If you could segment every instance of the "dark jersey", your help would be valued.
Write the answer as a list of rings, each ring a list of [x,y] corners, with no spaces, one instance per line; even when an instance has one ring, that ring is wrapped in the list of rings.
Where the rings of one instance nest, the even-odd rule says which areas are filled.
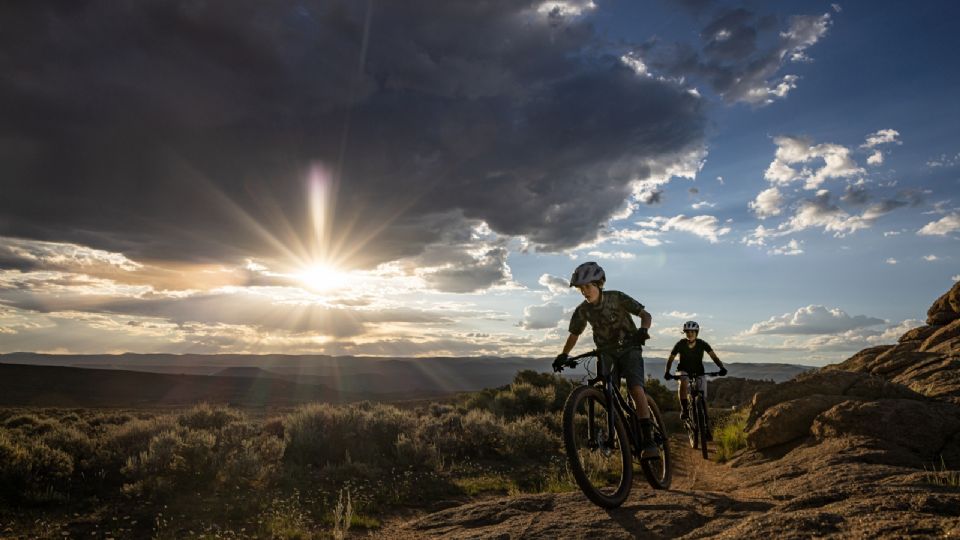
[[[680,359],[678,366],[678,370],[693,374],[704,374],[703,357],[705,352],[712,352],[711,346],[703,340],[699,338],[695,340],[693,347],[690,347],[687,339],[682,339],[676,343],[671,352],[671,356],[675,355],[679,355]]]
[[[592,327],[594,343],[599,347],[606,347],[618,345],[629,335],[637,330],[636,326],[630,315],[640,316],[644,306],[629,296],[619,291],[602,291],[600,301],[595,305],[583,300],[574,312],[569,325],[569,333],[579,335],[586,329],[587,323]]]

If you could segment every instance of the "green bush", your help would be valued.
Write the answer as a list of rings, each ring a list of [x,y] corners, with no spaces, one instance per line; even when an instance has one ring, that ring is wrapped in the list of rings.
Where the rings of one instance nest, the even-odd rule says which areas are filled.
[[[75,472],[82,475],[91,471],[96,458],[96,443],[86,434],[74,427],[60,425],[53,430],[43,435],[40,440],[44,444],[53,449],[62,451],[72,457],[75,468]]]
[[[244,416],[241,412],[233,410],[223,406],[213,406],[203,403],[193,407],[187,411],[178,415],[177,420],[178,424],[189,429],[200,430],[220,429],[229,424],[235,422],[239,422],[244,420]]]
[[[392,465],[397,455],[397,441],[400,434],[415,433],[418,422],[412,412],[400,410],[393,406],[380,404],[362,403],[347,407],[337,407],[326,404],[313,404],[302,407],[286,417],[285,427],[286,445],[284,460],[290,464],[302,466],[308,465],[321,466],[354,460],[387,467]]]
[[[546,461],[559,452],[560,439],[546,427],[541,419],[536,417],[525,417],[506,424],[504,431],[504,451],[511,455],[522,458]]]
[[[0,496],[13,503],[38,503],[61,499],[69,493],[71,475],[74,469],[72,457],[62,451],[53,449],[42,443],[34,443],[14,440],[9,434],[0,432]]]
[[[713,438],[717,447],[716,456],[717,461],[723,462],[729,459],[739,450],[747,446],[746,425],[749,409],[745,408],[731,413],[724,418],[719,420],[713,431]]]
[[[170,430],[175,426],[172,417],[162,416],[144,420],[131,420],[126,423],[118,425],[107,424],[107,428],[98,438],[99,443],[97,449],[94,468],[99,471],[108,482],[117,483],[122,482],[121,470],[126,464],[129,458],[139,456],[141,452],[147,451],[154,436]]]

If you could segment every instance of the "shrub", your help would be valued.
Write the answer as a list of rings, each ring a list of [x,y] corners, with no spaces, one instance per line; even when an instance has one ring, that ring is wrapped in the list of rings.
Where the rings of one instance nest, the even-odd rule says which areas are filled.
[[[96,453],[96,446],[94,441],[84,433],[74,427],[60,425],[40,438],[42,443],[53,449],[62,451],[71,456],[77,473],[84,473],[88,471],[94,462]]]
[[[554,390],[549,387],[538,387],[525,382],[511,384],[509,389],[497,393],[491,409],[500,416],[514,418],[531,414],[535,414],[548,411],[552,407],[555,396]]]
[[[196,430],[205,430],[218,429],[222,428],[228,424],[244,420],[244,416],[241,412],[233,410],[223,406],[211,406],[206,403],[201,403],[182,413],[177,418],[178,424],[184,427]]]
[[[337,407],[326,404],[313,404],[302,407],[286,417],[285,431],[287,443],[284,455],[285,462],[296,465],[312,465],[321,466],[340,463],[351,459],[377,465],[390,466],[396,457],[397,448],[396,443],[401,433],[408,434],[415,432],[418,421],[411,412],[401,410],[389,405],[361,403],[350,407]]]
[[[171,417],[162,416],[146,420],[131,420],[124,424],[118,425],[109,425],[104,433],[98,438],[99,444],[97,449],[94,467],[102,473],[104,479],[118,484],[122,479],[120,475],[121,469],[126,465],[128,458],[139,456],[141,452],[147,451],[154,436],[162,432],[173,429],[174,423]]]
[[[517,457],[539,460],[548,460],[558,452],[560,442],[557,436],[550,432],[539,418],[533,417],[525,417],[506,424],[504,432],[504,451]]]
[[[4,427],[11,429],[26,428],[30,429],[44,422],[40,418],[33,414],[18,414],[20,415],[13,416],[7,419],[4,423]]]
[[[459,435],[461,443],[458,454],[467,457],[490,457],[499,455],[502,448],[505,432],[503,423],[489,411],[477,410],[472,410],[462,417],[462,430]]]
[[[70,478],[73,471],[73,459],[62,451],[53,449],[42,443],[33,444],[23,441],[14,441],[7,433],[0,433],[0,494],[4,499],[16,503],[28,503],[45,502],[62,498],[69,492]]]
[[[746,447],[747,443],[746,430],[746,425],[749,409],[745,408],[731,413],[724,419],[718,422],[713,431],[713,436],[717,449],[716,455],[717,461],[722,462],[731,458],[735,452]]]

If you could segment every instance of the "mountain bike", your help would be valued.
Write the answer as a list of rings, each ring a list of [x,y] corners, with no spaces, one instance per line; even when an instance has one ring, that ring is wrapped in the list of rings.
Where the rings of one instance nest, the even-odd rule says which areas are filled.
[[[712,440],[711,427],[706,404],[706,398],[704,388],[705,376],[717,377],[721,374],[717,372],[705,373],[703,375],[689,374],[682,372],[678,372],[672,377],[678,379],[684,377],[688,378],[687,391],[690,410],[688,419],[684,420],[684,425],[688,433],[688,439],[691,447],[695,449],[700,448],[703,459],[708,459],[708,441]]]
[[[659,408],[648,394],[646,405],[650,412],[655,443],[659,450],[657,458],[640,460],[641,444],[638,420],[631,397],[624,398],[620,388],[620,377],[612,365],[606,365],[606,351],[594,350],[568,359],[565,366],[573,368],[582,362],[591,378],[573,390],[566,401],[563,413],[563,428],[564,444],[573,475],[578,485],[590,501],[604,508],[614,508],[623,504],[632,489],[634,460],[640,461],[640,466],[649,484],[656,489],[668,489],[671,482],[671,466],[668,439]],[[589,362],[590,358],[596,358],[597,376],[590,372]]]

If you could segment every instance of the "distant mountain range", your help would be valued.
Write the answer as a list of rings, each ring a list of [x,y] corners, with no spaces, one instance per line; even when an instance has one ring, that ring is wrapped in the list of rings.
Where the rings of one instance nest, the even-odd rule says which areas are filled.
[[[366,399],[389,401],[424,398],[509,384],[519,370],[550,371],[550,359],[513,357],[421,358],[338,357],[319,355],[179,355],[167,354],[59,355],[28,353],[0,354],[0,386],[0,404],[95,405],[169,404],[200,401],[277,404],[311,401],[345,402]],[[731,363],[727,365],[731,376],[780,382],[813,368],[799,365]],[[648,375],[661,376],[666,361],[662,359],[645,359]],[[585,375],[583,370],[565,373],[573,377]]]

